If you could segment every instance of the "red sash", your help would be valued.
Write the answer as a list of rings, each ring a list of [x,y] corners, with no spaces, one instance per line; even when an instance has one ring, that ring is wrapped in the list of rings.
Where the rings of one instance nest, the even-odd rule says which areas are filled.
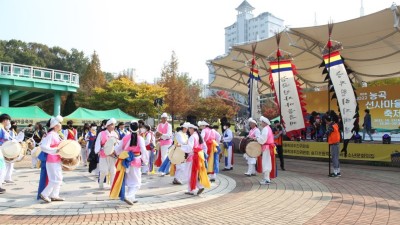
[[[192,159],[192,165],[190,181],[190,190],[192,190],[196,189],[196,184],[198,180],[198,175],[200,168],[199,156],[199,152],[202,151],[202,148],[196,147],[193,149],[194,153]]]

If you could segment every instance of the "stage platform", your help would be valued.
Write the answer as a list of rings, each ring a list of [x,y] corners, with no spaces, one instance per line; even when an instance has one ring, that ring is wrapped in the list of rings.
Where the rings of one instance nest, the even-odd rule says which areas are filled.
[[[382,140],[379,141],[358,143],[350,142],[348,146],[348,153],[346,158],[342,152],[341,154],[341,160],[346,161],[350,161],[363,163],[370,162],[379,163],[382,165],[400,167],[400,142],[393,142],[390,144],[382,144]],[[284,154],[287,156],[312,159],[328,159],[329,155],[329,147],[327,142],[318,142],[311,140],[304,141],[284,141],[283,144]],[[240,154],[239,148],[239,144],[242,137],[234,137],[234,151]],[[340,143],[340,149],[343,149],[343,143]]]

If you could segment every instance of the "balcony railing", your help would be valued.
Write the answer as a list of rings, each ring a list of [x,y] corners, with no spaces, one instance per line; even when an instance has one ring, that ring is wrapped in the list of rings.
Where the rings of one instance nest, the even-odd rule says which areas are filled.
[[[79,85],[79,74],[70,72],[45,68],[23,65],[12,63],[0,62],[0,76],[2,77],[7,76],[14,77],[29,78],[34,79],[51,81],[67,83],[77,85]]]

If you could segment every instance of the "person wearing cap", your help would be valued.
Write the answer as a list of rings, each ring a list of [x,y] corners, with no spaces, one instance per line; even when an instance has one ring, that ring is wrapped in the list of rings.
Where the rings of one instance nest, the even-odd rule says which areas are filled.
[[[274,126],[273,130],[274,134],[274,139],[278,155],[278,156],[280,160],[280,166],[282,170],[285,170],[284,166],[283,149],[283,140],[284,130],[282,126],[278,120],[275,120],[274,122]]]
[[[161,116],[161,123],[158,124],[157,128],[157,132],[161,133],[162,134],[160,140],[159,138],[160,148],[160,152],[159,157],[161,157],[161,164],[162,164],[168,155],[168,149],[172,144],[172,126],[167,121],[168,117],[167,113],[163,113]],[[160,174],[163,175],[164,175],[164,173]]]
[[[117,135],[118,133],[119,140],[122,140],[127,133],[126,129],[125,131],[125,126],[124,122],[120,122],[119,121],[118,126],[116,130]]]
[[[333,177],[340,177],[341,175],[340,170],[339,153],[340,135],[339,126],[331,116],[329,116],[325,118],[325,119],[328,126],[326,133],[330,150],[332,157],[333,172],[328,176]]]
[[[185,122],[180,124],[180,127],[177,128],[176,131],[174,138],[174,143],[176,147],[181,147],[182,145],[186,145],[188,142],[188,138],[189,138],[187,134],[188,129],[187,126],[189,123]],[[172,164],[171,162],[171,170],[175,169],[174,174],[174,179],[172,183],[176,185],[181,185],[186,179],[187,178],[185,173],[186,167],[186,163],[182,163],[178,165]],[[172,171],[171,174],[172,176]]]
[[[59,154],[59,150],[58,146],[61,141],[61,139],[58,133],[61,129],[61,124],[63,119],[60,115],[52,118],[46,123],[49,128],[48,134],[42,140],[41,145],[40,143],[41,152],[38,157],[41,162],[41,172],[38,191],[38,197],[48,203],[55,201],[64,201],[64,199],[60,198],[59,194],[63,178],[62,172],[61,157]],[[47,186],[46,184],[46,180],[48,180]]]
[[[275,160],[275,151],[274,136],[272,130],[270,126],[271,124],[267,117],[261,116],[260,118],[261,124],[263,128],[260,135],[257,139],[258,143],[262,145],[262,155],[258,157],[257,161],[258,165],[257,171],[260,173],[263,173],[263,180],[259,183],[269,185],[271,181],[271,179],[276,177]]]
[[[140,129],[144,129],[145,142],[146,148],[148,154],[149,162],[147,166],[145,164],[142,168],[142,172],[143,174],[147,174],[153,172],[155,155],[154,153],[154,149],[156,145],[155,137],[154,133],[151,129],[151,126],[149,125],[144,125],[144,128],[140,128]]]
[[[233,133],[231,129],[230,128],[231,124],[228,122],[226,122],[224,126],[223,140],[225,151],[225,155],[224,153],[225,159],[225,168],[222,170],[225,171],[233,170],[233,147],[232,149],[233,143]]]
[[[141,168],[142,162],[147,165],[148,161],[148,156],[147,151],[145,145],[145,141],[143,137],[139,133],[139,124],[135,121],[130,123],[131,134],[125,136],[115,149],[115,151],[118,156],[117,166],[118,168],[118,172],[113,183],[110,193],[110,199],[117,199],[119,198],[127,203],[127,204],[132,205],[137,202],[136,197],[136,192],[140,189],[141,185]],[[126,193],[124,187],[121,185],[126,185],[127,187]]]
[[[71,120],[67,121],[67,129],[65,129],[63,133],[65,141],[66,140],[73,140],[78,141],[78,135],[77,131],[73,126],[73,122],[74,121]]]
[[[10,120],[11,122],[11,117],[7,114],[1,114],[0,117],[0,146],[3,145],[4,142],[12,140],[9,134],[4,128],[11,125]],[[0,151],[0,194],[3,194],[6,190],[2,188],[2,187],[6,173],[6,163],[4,159],[4,157],[1,150]]]
[[[99,156],[99,165],[98,165],[100,173],[99,180],[99,189],[104,189],[103,182],[105,178],[108,174],[110,177],[109,183],[112,184],[115,176],[116,170],[115,166],[116,160],[116,159],[115,155],[106,155],[103,148],[107,141],[111,138],[116,138],[118,141],[118,136],[116,132],[114,130],[116,122],[115,118],[110,118],[105,125],[106,129],[100,132],[97,137],[95,144],[95,153],[100,155]]]
[[[249,118],[248,121],[250,128],[249,134],[248,134],[247,138],[249,138],[255,140],[260,136],[260,131],[258,127],[257,126],[257,121],[252,118]],[[256,171],[255,167],[256,163],[256,158],[249,157],[245,152],[244,157],[247,160],[248,168],[247,172],[244,174],[247,176],[254,176],[256,175]]]
[[[197,189],[197,195],[200,195],[204,190],[204,188],[210,188],[210,183],[209,178],[207,175],[207,170],[205,166],[205,161],[204,152],[207,148],[198,130],[198,127],[189,123],[182,125],[189,130],[190,136],[187,144],[182,145],[181,147],[184,152],[188,154],[188,157],[186,162],[187,168],[188,190],[185,194],[194,195],[195,190]]]
[[[210,126],[207,122],[203,121],[198,121],[198,125],[201,130],[201,135],[206,145],[208,158],[207,159],[207,171],[209,175],[210,179],[211,182],[215,182],[217,176],[219,164],[217,145],[218,145],[216,141],[215,132],[213,132]]]

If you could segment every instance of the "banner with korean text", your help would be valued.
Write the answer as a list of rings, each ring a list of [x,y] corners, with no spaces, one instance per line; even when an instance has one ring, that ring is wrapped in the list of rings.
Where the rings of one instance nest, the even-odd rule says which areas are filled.
[[[400,85],[388,85],[384,86],[359,88],[356,90],[359,107],[360,117],[360,126],[363,124],[364,110],[369,108],[372,119],[372,127],[378,129],[389,129],[387,130],[399,129],[400,123],[400,94],[399,96]],[[326,98],[327,94],[326,91],[320,91],[318,92],[309,92],[303,94],[307,107],[306,106],[308,112],[315,111],[321,113],[327,112],[327,102]],[[331,101],[332,105],[336,103],[335,99]]]
[[[271,73],[270,78],[270,82],[272,87],[275,92],[276,101],[281,108],[281,112],[283,123],[287,132],[302,129],[304,128],[303,108],[301,102],[301,98],[299,94],[298,86],[296,83],[293,70],[291,60],[284,60],[286,61],[274,62],[270,62]]]

